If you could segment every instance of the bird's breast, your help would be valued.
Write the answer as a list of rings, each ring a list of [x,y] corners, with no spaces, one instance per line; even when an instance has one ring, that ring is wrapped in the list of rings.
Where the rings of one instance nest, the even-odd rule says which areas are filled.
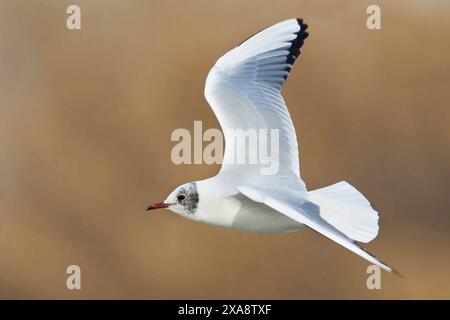
[[[219,226],[232,228],[250,232],[265,233],[286,233],[296,231],[301,229],[305,226],[299,223],[263,204],[255,202],[241,194],[239,194],[220,199],[211,199],[211,203],[206,207],[199,207],[197,213],[199,219],[209,224]]]

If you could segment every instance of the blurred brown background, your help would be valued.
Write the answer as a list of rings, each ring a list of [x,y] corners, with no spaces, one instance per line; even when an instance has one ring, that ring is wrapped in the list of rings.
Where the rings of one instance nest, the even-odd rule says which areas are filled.
[[[450,199],[450,106],[450,3],[446,1],[376,1],[382,11],[382,31],[366,29],[366,7],[375,1],[233,1],[226,0],[160,1],[55,1],[0,0],[0,298],[181,298],[255,298],[293,299],[316,298],[450,298]],[[404,273],[404,279],[383,272],[381,291],[366,289],[366,261],[310,231],[287,235],[273,236],[250,234],[187,221],[165,210],[151,216],[143,210],[150,201],[162,200],[176,185],[216,174],[218,166],[196,165],[174,166],[170,159],[170,133],[177,128],[193,128],[193,120],[203,120],[204,129],[219,126],[203,95],[204,79],[217,58],[258,30],[279,21],[299,15],[309,24],[310,35],[283,91],[299,135],[303,176],[312,190],[345,179],[362,191],[381,214],[381,231],[377,239],[366,248]],[[65,288],[67,265],[78,264],[82,271],[82,291],[70,291]],[[82,9],[82,30],[66,30],[66,7],[75,2]]]

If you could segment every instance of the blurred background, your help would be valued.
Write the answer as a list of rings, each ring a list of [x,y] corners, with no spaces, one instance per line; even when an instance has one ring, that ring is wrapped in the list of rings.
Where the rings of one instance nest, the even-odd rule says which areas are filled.
[[[366,8],[375,1],[311,1],[197,0],[188,1],[0,0],[0,299],[49,299],[112,298],[131,299],[317,299],[375,299],[450,298],[450,200],[448,194],[450,186],[450,3],[446,1],[376,1],[381,8],[382,30],[368,30]],[[187,181],[206,178],[218,172],[219,165],[172,165],[170,133],[178,127],[192,130],[194,120],[203,120],[203,129],[220,127],[203,96],[204,81],[209,70],[221,55],[264,27],[291,17],[303,17],[308,24],[310,35],[283,91],[299,137],[303,177],[311,190],[346,179],[364,193],[380,213],[380,236],[365,247],[403,273],[404,279],[382,272],[381,290],[367,290],[366,261],[310,231],[286,235],[259,235],[213,227],[185,220],[165,210],[151,215],[144,210],[149,202],[163,200],[174,187]],[[66,6],[75,3],[81,7],[82,30],[69,31],[66,27]],[[81,266],[81,290],[66,290],[66,267],[73,264]]]

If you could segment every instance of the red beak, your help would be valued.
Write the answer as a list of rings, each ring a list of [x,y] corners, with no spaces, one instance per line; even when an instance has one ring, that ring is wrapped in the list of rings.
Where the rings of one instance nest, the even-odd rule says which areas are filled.
[[[171,205],[163,202],[159,202],[161,203],[155,203],[148,206],[146,210],[148,211],[149,210],[153,210],[158,209],[170,207],[168,206]]]

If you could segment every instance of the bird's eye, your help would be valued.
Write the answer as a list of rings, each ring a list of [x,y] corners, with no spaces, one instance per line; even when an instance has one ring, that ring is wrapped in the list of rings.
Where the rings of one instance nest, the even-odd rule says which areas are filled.
[[[185,194],[180,194],[179,196],[178,194],[177,200],[180,202],[184,200],[185,200],[186,196]]]

